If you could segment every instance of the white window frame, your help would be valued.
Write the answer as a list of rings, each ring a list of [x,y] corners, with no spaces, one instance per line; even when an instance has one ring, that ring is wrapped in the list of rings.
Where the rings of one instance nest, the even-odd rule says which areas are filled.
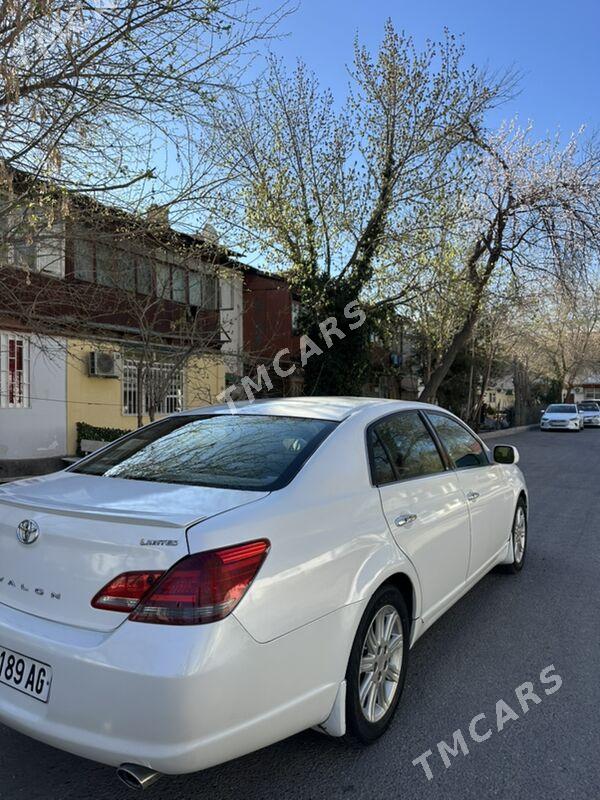
[[[184,395],[185,377],[183,369],[173,370],[173,365],[168,363],[156,364],[151,367],[151,371],[158,374],[172,371],[169,388],[156,411],[156,416],[164,416],[184,409]],[[138,388],[137,379],[138,365],[134,358],[124,358],[123,362],[122,383],[122,412],[124,416],[138,416]],[[147,416],[148,408],[148,400],[146,388],[143,386],[142,413]]]
[[[0,408],[30,408],[30,339],[26,335],[8,332],[0,332]],[[22,370],[14,369],[14,377],[19,376],[20,380],[17,388],[18,398],[11,401],[10,396],[11,370],[10,357],[11,342],[15,342],[15,352],[20,343],[22,354]]]

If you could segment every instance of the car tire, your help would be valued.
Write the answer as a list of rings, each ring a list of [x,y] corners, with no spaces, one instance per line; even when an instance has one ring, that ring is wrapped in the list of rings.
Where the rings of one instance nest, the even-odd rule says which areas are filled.
[[[511,531],[511,543],[513,550],[513,555],[514,559],[512,563],[503,565],[503,570],[511,574],[518,574],[523,568],[526,555],[528,534],[528,528],[527,509],[525,501],[521,496],[518,502],[516,508]]]
[[[351,651],[346,674],[346,721],[347,737],[362,744],[370,744],[379,738],[388,727],[397,708],[403,690],[408,663],[410,636],[410,619],[402,594],[394,585],[386,584],[379,589],[370,600],[359,625]]]

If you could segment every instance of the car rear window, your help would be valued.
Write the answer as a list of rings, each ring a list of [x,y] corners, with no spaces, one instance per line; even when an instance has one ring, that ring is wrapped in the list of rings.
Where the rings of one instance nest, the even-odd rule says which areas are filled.
[[[326,420],[260,415],[228,415],[180,416],[159,421],[124,437],[70,470],[77,473],[115,478],[260,491],[275,490],[290,482],[306,460],[338,423]]]

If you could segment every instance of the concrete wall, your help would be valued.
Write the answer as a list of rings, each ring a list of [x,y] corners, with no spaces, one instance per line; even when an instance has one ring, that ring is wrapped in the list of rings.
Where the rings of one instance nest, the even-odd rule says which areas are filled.
[[[57,342],[46,338],[30,337],[30,408],[0,408],[0,460],[35,459],[46,459],[65,455],[67,451],[66,434],[66,345],[63,339]]]

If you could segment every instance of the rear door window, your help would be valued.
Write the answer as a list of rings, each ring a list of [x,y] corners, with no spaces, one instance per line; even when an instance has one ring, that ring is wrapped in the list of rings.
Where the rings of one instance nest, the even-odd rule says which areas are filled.
[[[433,425],[450,458],[457,469],[474,468],[488,465],[489,461],[486,453],[480,442],[465,427],[455,420],[445,415],[434,412],[427,412],[427,417]]]
[[[395,481],[444,472],[444,466],[436,445],[429,432],[417,412],[404,412],[387,418],[369,428],[370,457],[374,484],[381,485]]]

